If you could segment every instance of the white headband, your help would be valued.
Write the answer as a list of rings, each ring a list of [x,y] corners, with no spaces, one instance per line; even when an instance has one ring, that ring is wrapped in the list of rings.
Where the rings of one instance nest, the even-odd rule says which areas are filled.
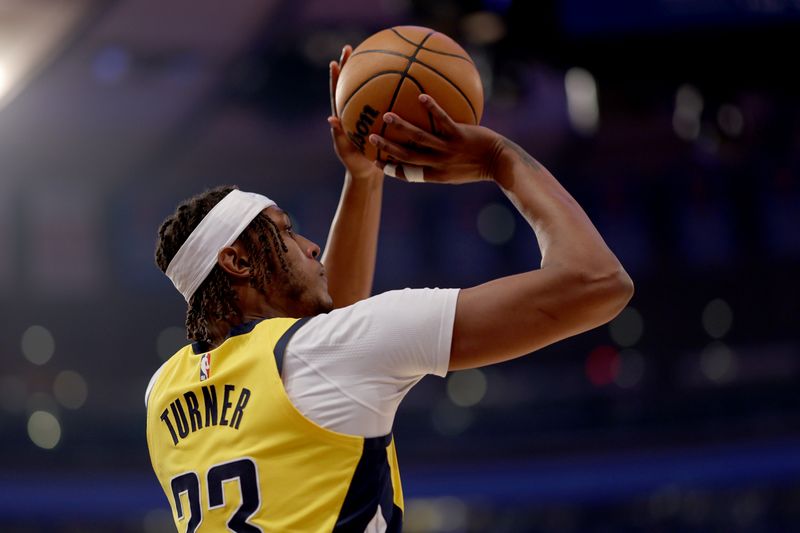
[[[263,210],[277,203],[260,194],[245,192],[234,189],[212,208],[188,237],[169,264],[166,274],[187,302],[216,265],[219,251],[233,243],[256,216]]]

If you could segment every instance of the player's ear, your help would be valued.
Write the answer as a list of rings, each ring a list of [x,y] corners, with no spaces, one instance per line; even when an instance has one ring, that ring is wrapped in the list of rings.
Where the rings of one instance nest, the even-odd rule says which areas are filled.
[[[222,270],[233,277],[245,279],[250,277],[251,273],[251,266],[249,256],[246,251],[240,243],[234,242],[233,244],[224,248],[219,252],[217,263]]]

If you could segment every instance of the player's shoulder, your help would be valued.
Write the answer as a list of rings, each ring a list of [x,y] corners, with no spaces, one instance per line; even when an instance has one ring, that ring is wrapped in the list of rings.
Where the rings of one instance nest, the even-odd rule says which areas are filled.
[[[324,338],[333,342],[345,342],[352,336],[362,336],[369,331],[373,332],[380,330],[382,324],[387,324],[421,312],[429,302],[458,290],[456,289],[422,288],[405,288],[384,292],[359,301],[351,305],[312,317],[299,328],[292,339],[295,345],[304,341],[318,341]]]
[[[425,288],[404,288],[386,291],[359,301],[349,306],[336,309],[326,314],[332,316],[345,316],[349,314],[356,314],[368,311],[373,311],[377,309],[390,309],[396,305],[406,303],[415,303],[429,299],[436,298],[445,293],[455,289]]]
[[[380,320],[381,316],[388,313],[393,306],[397,298],[397,294],[411,289],[389,291],[372,296],[345,307],[338,308],[326,313],[321,313],[306,320],[293,336],[292,344],[296,345],[305,341],[314,342],[324,338],[336,342],[343,342],[350,336],[350,332],[356,332],[368,327],[372,323]]]
[[[356,321],[365,318],[374,317],[376,313],[389,309],[399,301],[403,300],[416,291],[421,289],[414,289],[406,288],[395,290],[387,291],[359,301],[348,306],[335,309],[327,313],[317,315],[308,320],[307,325],[310,327],[318,327],[325,324],[338,324]]]

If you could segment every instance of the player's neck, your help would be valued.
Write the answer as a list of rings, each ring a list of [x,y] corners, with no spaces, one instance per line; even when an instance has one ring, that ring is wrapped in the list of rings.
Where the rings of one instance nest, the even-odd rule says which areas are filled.
[[[211,339],[209,342],[209,349],[214,349],[223,343],[227,338],[231,336],[231,332],[236,328],[242,325],[253,321],[273,318],[280,315],[271,314],[269,315],[258,313],[243,313],[239,319],[227,320],[221,320],[209,325],[209,332]]]
[[[209,344],[211,348],[216,348],[229,337],[232,330],[240,325],[257,320],[263,320],[278,317],[289,316],[286,311],[270,303],[264,295],[250,286],[235,286],[233,290],[237,293],[236,306],[239,311],[238,316],[229,316],[216,321],[208,325],[210,339]]]
[[[236,305],[239,309],[240,323],[279,317],[289,316],[286,309],[269,300],[264,293],[249,285],[249,284],[234,287],[237,297]],[[231,324],[232,328],[239,324]]]

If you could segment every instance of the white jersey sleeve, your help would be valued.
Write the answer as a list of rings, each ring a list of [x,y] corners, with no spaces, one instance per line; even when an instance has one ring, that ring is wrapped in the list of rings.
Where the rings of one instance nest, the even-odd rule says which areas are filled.
[[[296,332],[287,345],[283,363],[283,379],[286,391],[293,404],[307,417],[321,426],[343,433],[369,437],[383,436],[390,432],[399,403],[412,386],[428,373],[444,377],[448,368],[458,289],[405,289],[381,294],[359,302],[351,306],[312,318]]]

